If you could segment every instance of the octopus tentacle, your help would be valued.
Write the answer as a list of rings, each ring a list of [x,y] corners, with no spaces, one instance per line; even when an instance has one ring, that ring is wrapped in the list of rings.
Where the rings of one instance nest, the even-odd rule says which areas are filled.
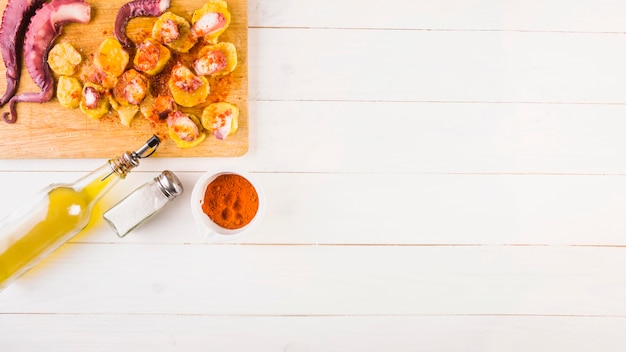
[[[53,88],[54,81],[51,75],[50,79],[43,84],[41,92],[37,93],[32,92],[28,93],[24,93],[14,97],[9,100],[9,112],[5,112],[3,115],[3,119],[5,122],[10,124],[16,122],[17,116],[16,107],[16,103],[21,102],[35,102],[40,103],[49,101],[53,95]]]
[[[24,62],[30,75],[34,82],[41,90],[37,93],[33,92],[16,95],[9,100],[10,112],[3,114],[3,120],[8,123],[15,123],[17,116],[15,106],[17,102],[36,102],[41,103],[49,101],[53,97],[54,81],[50,68],[47,64],[48,52],[54,40],[60,34],[65,23],[73,22],[86,23],[90,21],[91,6],[83,0],[53,0],[41,7],[32,18],[25,36],[24,47]]]
[[[133,42],[126,36],[126,26],[129,20],[136,17],[148,17],[159,16],[165,12],[170,6],[170,0],[134,0],[123,5],[118,12],[114,27],[114,36],[124,47],[128,49],[134,46]]]
[[[2,97],[0,97],[0,106],[5,105],[8,101],[16,92],[19,80],[19,61],[18,50],[20,50],[24,35],[27,25],[35,10],[42,6],[45,0],[9,0],[2,17],[2,22],[0,26],[0,50],[6,69],[6,89]]]

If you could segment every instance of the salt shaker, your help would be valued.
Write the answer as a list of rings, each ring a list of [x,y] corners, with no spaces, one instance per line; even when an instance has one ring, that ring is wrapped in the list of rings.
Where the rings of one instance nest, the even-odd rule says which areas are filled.
[[[183,187],[181,182],[171,171],[165,170],[151,181],[146,183],[135,190],[102,215],[108,222],[119,237],[123,237],[146,221],[154,215],[168,203],[183,192]]]
[[[31,200],[0,221],[0,290],[40,262],[51,253],[75,236],[87,226],[91,218],[94,205],[109,191],[132,170],[140,164],[140,160],[148,157],[154,153],[160,144],[160,139],[153,135],[144,145],[134,152],[126,152],[110,160],[73,183],[53,184],[43,189]],[[3,197],[1,201],[12,201]]]

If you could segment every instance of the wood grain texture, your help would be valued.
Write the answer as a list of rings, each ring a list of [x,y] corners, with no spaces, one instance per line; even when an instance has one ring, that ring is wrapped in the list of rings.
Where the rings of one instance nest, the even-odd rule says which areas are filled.
[[[497,103],[622,104],[626,101],[622,92],[626,87],[626,73],[621,67],[626,58],[626,44],[621,35],[613,33],[510,32],[488,31],[433,31],[354,29],[314,29],[250,28],[251,79],[250,100],[272,100],[434,102],[469,103],[476,102]],[[298,43],[297,47],[283,43]]]
[[[366,352],[392,351],[397,352],[441,352],[530,351],[590,351],[621,352],[626,341],[623,332],[626,327],[626,319],[617,317],[529,316],[254,316],[154,315],[39,314],[35,315],[15,314],[2,314],[0,318],[0,328],[4,334],[0,342],[0,349],[7,351],[40,352],[43,345],[47,351],[84,351],[87,345],[90,351],[135,352],[139,350],[162,351],[196,351],[319,352],[361,351]],[[33,331],[37,331],[37,339],[32,339]]]
[[[566,175],[438,175],[366,173],[362,174],[326,173],[255,173],[269,199],[264,219],[253,233],[237,241],[242,244],[281,245],[341,245],[347,248],[352,245],[437,245],[541,245],[626,246],[626,223],[623,219],[626,184],[624,176]],[[176,199],[157,216],[124,238],[119,239],[102,219],[102,213],[137,187],[156,176],[158,172],[134,172],[102,199],[94,211],[94,219],[89,228],[73,239],[72,243],[157,244],[162,245],[207,244],[207,240],[199,236],[190,212],[191,189],[202,173],[176,171],[185,188],[185,193]],[[14,202],[0,202],[0,214],[9,213],[16,205],[25,203],[33,192],[51,182],[65,182],[80,177],[81,173],[0,173],[0,184],[29,184],[33,189],[7,188],[2,195]]]
[[[250,101],[250,112],[255,118],[250,122],[249,151],[243,157],[214,159],[192,158],[149,158],[142,161],[136,172],[150,171],[159,172],[165,169],[202,172],[220,166],[230,166],[255,172],[274,173],[354,173],[479,174],[626,175],[626,155],[626,140],[622,133],[626,128],[626,105],[582,104],[466,103],[420,102],[317,101]],[[102,159],[74,159],[70,162],[56,159],[28,159],[0,160],[0,169],[7,171],[89,171],[103,163]]]
[[[626,29],[624,18],[626,3],[614,0],[599,0],[594,2],[558,0],[470,0],[466,1],[448,0],[441,0],[434,3],[428,0],[388,0],[382,5],[374,1],[334,0],[323,0],[304,2],[297,0],[250,0],[250,27],[298,28],[323,28],[342,29],[351,28],[389,30],[408,29],[412,30],[475,31],[526,31],[561,32],[604,32],[623,33]],[[359,11],[354,10],[355,5],[359,5]]]
[[[247,0],[233,0],[228,2],[232,18],[231,25],[219,40],[232,42],[238,50],[238,65],[235,71],[218,81],[214,81],[212,94],[224,95],[225,100],[238,105],[240,109],[239,131],[222,142],[211,135],[198,147],[187,149],[177,148],[167,135],[167,126],[163,124],[155,127],[138,114],[130,128],[121,124],[115,113],[93,121],[77,109],[70,110],[59,105],[56,99],[44,104],[21,103],[17,105],[18,121],[12,125],[1,124],[0,129],[0,158],[110,158],[124,151],[137,149],[153,134],[159,135],[164,141],[155,156],[164,157],[237,156],[244,154],[248,150],[247,66]],[[67,24],[57,42],[68,41],[81,51],[85,57],[93,53],[104,38],[113,35],[113,25],[118,9],[127,1],[121,0],[97,0],[89,2],[92,8],[92,18],[88,25]],[[127,32],[131,39],[140,38],[150,31],[155,18],[135,18],[128,23]],[[169,10],[190,20],[194,10],[201,7],[206,1],[200,0],[179,1],[173,0]],[[38,91],[24,67],[18,92]],[[5,88],[5,71],[3,65],[0,71],[0,90]],[[201,116],[201,107],[188,110],[197,116]],[[0,8],[4,9],[7,0],[1,0]]]
[[[252,316],[395,315],[551,315],[626,317],[626,257],[622,248],[557,246],[461,246],[443,247],[421,246],[293,246],[94,244],[68,244],[2,291],[0,313],[139,314],[168,314],[228,316]]]

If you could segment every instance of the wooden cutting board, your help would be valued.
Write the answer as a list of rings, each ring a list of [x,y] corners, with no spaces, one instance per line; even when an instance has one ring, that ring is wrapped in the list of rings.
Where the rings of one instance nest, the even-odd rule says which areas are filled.
[[[61,106],[55,98],[46,103],[17,103],[18,118],[15,124],[7,124],[0,120],[0,158],[110,158],[128,150],[135,150],[154,134],[162,138],[162,142],[155,156],[162,157],[207,157],[244,155],[248,148],[248,123],[247,92],[248,88],[247,59],[247,0],[227,0],[232,19],[229,27],[220,37],[220,41],[232,42],[237,48],[238,66],[232,73],[220,79],[211,80],[210,101],[228,101],[240,107],[239,130],[222,142],[210,134],[201,145],[187,149],[178,148],[168,136],[165,123],[156,125],[138,114],[129,128],[121,124],[115,112],[98,120],[90,119],[78,109],[68,109]],[[91,7],[91,20],[89,24],[68,24],[63,27],[63,33],[56,41],[67,41],[80,50],[84,57],[93,54],[103,39],[113,35],[113,25],[119,9],[127,0],[87,0]],[[170,11],[190,21],[193,11],[205,4],[206,0],[171,0]],[[127,27],[128,37],[138,40],[149,33],[156,18],[132,19]],[[18,92],[38,92],[39,88],[34,83],[23,67]],[[0,88],[3,94],[6,86],[4,64],[0,68]],[[201,116],[202,107],[191,109],[196,116]],[[5,10],[7,0],[0,0],[0,9]],[[0,114],[8,110],[8,104],[1,109]]]

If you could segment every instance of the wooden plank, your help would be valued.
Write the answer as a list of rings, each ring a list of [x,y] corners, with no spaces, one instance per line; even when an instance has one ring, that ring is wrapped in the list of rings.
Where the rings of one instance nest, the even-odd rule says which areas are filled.
[[[454,0],[442,0],[435,3],[427,0],[391,0],[381,3],[350,0],[322,0],[304,3],[296,0],[272,1],[250,0],[250,26],[256,27],[305,28],[359,28],[389,30],[399,29],[430,30],[463,30],[558,31],[613,32],[620,33],[626,31],[623,15],[626,11],[626,6],[623,2],[611,0],[588,1],[494,0],[469,0],[461,2]]]
[[[90,351],[135,351],[145,349],[156,352],[177,350],[194,351],[206,350],[275,352],[334,351],[440,351],[481,352],[487,350],[527,351],[534,350],[587,351],[598,350],[619,352],[626,341],[623,332],[626,327],[626,319],[611,317],[513,316],[380,316],[369,317],[349,316],[306,316],[302,317],[280,316],[254,316],[234,317],[191,315],[82,315],[51,314],[25,315],[1,314],[0,328],[3,332],[0,347],[6,351],[39,352],[44,344],[49,351],[81,351],[88,345]]]
[[[159,157],[236,156],[244,154],[248,147],[247,74],[247,0],[231,0],[228,5],[233,18],[229,28],[219,39],[231,42],[237,47],[239,64],[235,71],[221,79],[212,81],[212,91],[209,101],[226,100],[239,106],[241,113],[239,120],[239,131],[222,142],[211,136],[200,146],[188,149],[177,148],[167,135],[167,126],[163,124],[155,125],[140,117],[135,118],[131,128],[122,125],[115,114],[96,120],[90,119],[77,109],[71,110],[61,107],[56,100],[43,104],[17,104],[18,122],[12,125],[1,124],[0,133],[0,158],[107,158],[122,151],[138,149],[153,133],[165,139],[158,152]],[[119,8],[126,0],[95,0],[90,2],[92,9],[92,19],[88,25],[69,24],[64,27],[63,34],[56,41],[68,41],[80,50],[85,57],[91,55],[105,37],[112,36],[115,17]],[[137,18],[129,23],[127,31],[131,39],[143,38],[151,28],[156,18]],[[192,12],[204,4],[205,0],[193,0],[179,1],[173,0],[169,10],[190,20]],[[38,91],[24,67],[19,92]],[[5,90],[5,70],[3,65],[0,71],[0,89]],[[201,106],[188,111],[201,116]],[[0,8],[4,9],[7,0],[1,0]]]
[[[618,161],[626,159],[626,141],[621,133],[626,129],[626,105],[568,104],[525,104],[385,102],[270,101],[254,101],[250,103],[251,115],[255,116],[249,137],[250,149],[244,157],[205,160],[181,158],[151,158],[143,160],[135,172],[171,170],[178,171],[206,171],[217,166],[239,168],[256,172],[438,173],[484,173],[617,174],[626,174],[626,164]],[[105,159],[40,160],[0,160],[0,171],[89,171],[103,163]],[[122,149],[107,157],[120,154]]]
[[[623,219],[623,201],[626,197],[626,187],[622,176],[512,175],[447,175],[383,174],[255,173],[268,198],[265,217],[257,229],[236,243],[259,244],[354,244],[445,245],[450,244],[489,245],[626,245],[626,223]],[[137,172],[121,183],[96,206],[91,226],[73,241],[83,243],[145,243],[164,244],[207,243],[198,234],[190,212],[191,189],[201,174],[190,172],[176,172],[183,182],[186,192],[169,205],[156,217],[123,239],[118,239],[101,217],[102,213],[138,186],[156,176],[157,172]],[[36,190],[52,182],[66,182],[79,177],[81,173],[0,173],[0,184],[30,184],[33,188],[7,187],[0,203],[0,214],[7,214],[19,204],[24,204]]]
[[[626,44],[621,35],[598,33],[563,33],[456,31],[407,31],[255,28],[250,30],[250,70],[255,72],[254,82],[250,87],[250,100],[259,100],[439,101],[448,102],[513,102],[623,104],[625,100],[621,92],[626,81],[626,71],[622,69],[626,56]],[[283,44],[298,42],[298,50]]]
[[[415,103],[411,102],[317,102],[261,101],[250,104],[255,117],[255,131],[250,137],[255,149],[236,164],[251,170],[267,172],[321,172],[440,173],[535,173],[626,174],[626,164],[615,161],[626,160],[626,143],[622,131],[626,130],[626,105],[564,104]],[[158,164],[164,166],[177,163],[173,161]]]
[[[272,315],[517,315],[626,316],[626,302],[622,299],[626,293],[626,258],[624,248],[541,246],[474,246],[438,247],[424,246],[307,246],[165,245],[69,244],[1,292],[0,313],[126,314],[239,315],[245,316]]]

